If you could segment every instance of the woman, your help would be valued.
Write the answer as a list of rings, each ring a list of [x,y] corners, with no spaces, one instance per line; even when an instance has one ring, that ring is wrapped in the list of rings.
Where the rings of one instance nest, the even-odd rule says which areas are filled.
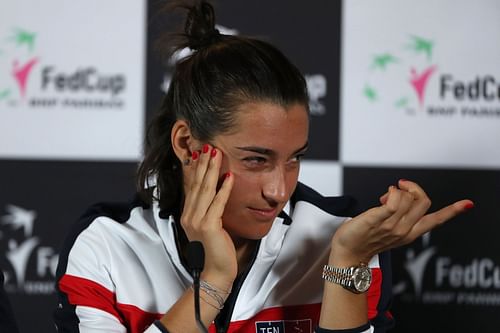
[[[201,275],[201,321],[218,332],[333,332],[346,329],[350,332],[384,331],[392,322],[387,312],[389,280],[386,250],[409,242],[471,206],[472,202],[464,199],[433,214],[425,215],[431,203],[423,190],[414,182],[402,180],[381,197],[381,205],[350,219],[350,201],[346,198],[325,198],[298,182],[300,159],[308,147],[308,99],[305,81],[299,71],[272,45],[250,38],[222,35],[216,30],[212,5],[202,1],[187,8],[185,31],[172,51],[190,47],[194,53],[178,62],[160,113],[153,122],[149,132],[147,152],[139,170],[138,185],[140,196],[129,205],[99,205],[90,210],[73,229],[61,254],[58,270],[59,307],[56,311],[56,322],[60,332],[198,332],[193,313],[192,279],[185,264],[185,252],[188,241],[201,240],[205,250],[205,267]]]

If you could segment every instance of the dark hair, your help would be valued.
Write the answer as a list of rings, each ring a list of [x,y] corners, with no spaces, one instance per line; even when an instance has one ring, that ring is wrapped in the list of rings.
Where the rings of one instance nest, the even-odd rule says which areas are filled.
[[[155,177],[160,210],[179,216],[182,197],[182,172],[181,163],[174,153],[170,139],[172,127],[176,120],[183,119],[188,123],[194,137],[203,142],[209,142],[214,136],[230,132],[235,123],[237,106],[247,102],[268,102],[285,107],[298,103],[308,108],[308,97],[306,83],[302,74],[278,49],[266,42],[253,38],[220,34],[215,27],[215,17],[213,8],[207,1],[197,1],[192,5],[181,4],[180,7],[187,10],[187,16],[183,33],[170,40],[174,42],[170,49],[172,54],[188,46],[194,51],[176,64],[169,88],[159,111],[148,128],[145,157],[138,170],[137,189],[145,201],[152,202],[152,190],[145,185],[150,177]]]

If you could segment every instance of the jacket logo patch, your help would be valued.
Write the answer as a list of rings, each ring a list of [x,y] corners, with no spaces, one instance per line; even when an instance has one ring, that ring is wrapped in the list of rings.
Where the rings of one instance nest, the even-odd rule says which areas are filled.
[[[255,322],[256,328],[256,333],[312,333],[312,323],[311,319],[302,319],[298,320],[290,320],[268,321],[261,321]]]

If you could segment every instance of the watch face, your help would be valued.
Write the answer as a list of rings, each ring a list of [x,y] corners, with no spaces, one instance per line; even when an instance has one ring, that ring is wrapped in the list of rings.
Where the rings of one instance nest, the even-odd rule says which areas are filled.
[[[356,268],[353,273],[353,281],[354,287],[357,291],[361,293],[366,292],[369,288],[371,284],[372,279],[371,270],[369,267],[365,266],[361,266]]]

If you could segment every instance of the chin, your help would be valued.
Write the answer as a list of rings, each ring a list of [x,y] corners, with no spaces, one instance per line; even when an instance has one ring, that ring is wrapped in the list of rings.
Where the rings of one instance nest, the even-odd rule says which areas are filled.
[[[246,224],[246,226],[254,226],[251,228],[247,227],[247,228],[226,229],[233,239],[235,236],[236,238],[252,240],[259,240],[265,237],[269,232],[272,226],[273,222],[268,223],[270,224],[256,223],[250,223],[252,222]]]

